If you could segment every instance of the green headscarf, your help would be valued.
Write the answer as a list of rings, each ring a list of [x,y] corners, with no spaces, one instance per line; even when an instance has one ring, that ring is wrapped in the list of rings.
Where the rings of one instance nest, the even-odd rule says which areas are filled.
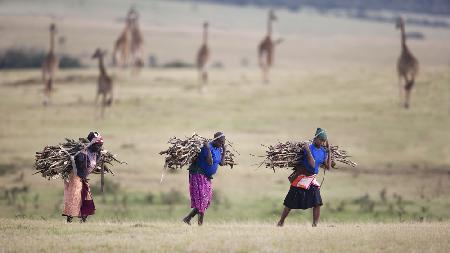
[[[327,135],[324,129],[320,128],[317,128],[315,135],[315,138],[318,138],[322,140],[327,140]]]

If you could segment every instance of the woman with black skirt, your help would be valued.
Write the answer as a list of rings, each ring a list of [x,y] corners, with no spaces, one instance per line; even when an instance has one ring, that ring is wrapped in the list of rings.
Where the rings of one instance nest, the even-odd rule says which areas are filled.
[[[325,165],[325,169],[329,170],[331,165],[331,156],[327,152],[324,146],[329,150],[326,132],[322,129],[318,127],[312,143],[303,145],[303,160],[298,165],[295,172],[289,177],[291,184],[290,189],[285,198],[284,203],[285,208],[277,225],[281,227],[284,223],[285,219],[288,215],[291,209],[303,209],[303,210],[311,208],[313,209],[313,219],[312,226],[316,227],[319,220],[320,214],[320,206],[323,204],[320,193],[320,184],[317,182],[316,177],[319,172],[319,168],[321,165]]]

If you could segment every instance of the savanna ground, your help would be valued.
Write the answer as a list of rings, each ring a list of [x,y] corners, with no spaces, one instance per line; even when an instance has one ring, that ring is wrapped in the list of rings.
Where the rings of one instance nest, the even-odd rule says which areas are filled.
[[[131,75],[129,70],[107,68],[114,78],[117,98],[103,120],[95,119],[96,62],[89,58],[97,46],[110,50],[114,40],[124,26],[117,20],[124,16],[131,2],[107,1],[107,10],[102,6],[106,1],[92,3],[40,1],[27,3],[26,9],[21,1],[0,2],[0,48],[22,47],[47,48],[48,12],[55,13],[59,34],[67,40],[58,50],[80,58],[90,68],[59,71],[52,106],[42,107],[42,87],[39,70],[4,70],[0,72],[0,145],[1,222],[0,251],[54,251],[62,249],[72,251],[167,251],[286,252],[297,248],[299,242],[313,241],[310,245],[303,243],[301,247],[319,249],[323,251],[444,252],[449,248],[450,188],[450,130],[450,31],[416,27],[406,29],[424,33],[426,40],[412,40],[407,43],[420,62],[421,69],[412,97],[412,107],[408,111],[399,106],[395,63],[400,51],[399,32],[391,25],[356,21],[332,16],[322,16],[306,10],[299,13],[278,11],[279,20],[275,25],[276,36],[285,40],[276,50],[276,60],[270,84],[264,85],[256,65],[256,45],[264,33],[266,10],[249,7],[241,8],[160,1],[136,1],[141,13],[146,55],[155,55],[160,63],[176,60],[192,62],[200,42],[200,24],[207,18],[211,24],[212,61],[224,66],[210,70],[211,81],[205,93],[198,92],[197,75],[194,69],[145,68],[138,76]],[[87,224],[65,224],[60,216],[63,186],[60,180],[47,181],[32,172],[34,153],[47,145],[86,135],[92,128],[100,131],[106,139],[105,148],[119,154],[129,165],[115,168],[116,176],[108,176],[105,195],[98,194],[98,176],[91,177],[98,212]],[[322,212],[322,224],[314,229],[309,226],[310,212],[293,212],[287,221],[287,227],[280,229],[274,227],[287,191],[289,170],[275,172],[257,165],[261,160],[249,154],[262,155],[265,149],[259,144],[271,144],[280,141],[309,139],[317,126],[327,129],[330,141],[349,151],[359,166],[355,168],[342,167],[327,174],[321,193],[325,203]],[[214,179],[215,199],[205,218],[206,225],[202,228],[184,226],[179,220],[189,211],[187,175],[185,170],[174,173],[166,172],[164,182],[159,184],[164,159],[157,153],[167,147],[166,141],[172,136],[186,136],[194,132],[210,137],[217,130],[224,131],[239,152],[239,167],[221,169]],[[249,66],[240,66],[243,58],[248,60]],[[212,235],[207,244],[199,246]]]

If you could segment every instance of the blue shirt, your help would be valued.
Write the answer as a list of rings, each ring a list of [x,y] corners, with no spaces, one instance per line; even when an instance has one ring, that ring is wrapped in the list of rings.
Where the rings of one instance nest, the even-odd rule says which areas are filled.
[[[308,161],[307,157],[306,150],[304,151],[303,160],[303,164],[308,172],[314,174],[318,174],[319,170],[319,167],[324,163],[326,158],[327,158],[327,153],[324,147],[317,148],[313,143],[309,146],[311,153],[311,154],[315,161],[315,166],[311,167]]]
[[[207,155],[208,155],[206,147],[202,147],[200,154],[199,154],[197,162],[199,167],[203,170],[204,174],[208,177],[212,177],[217,171],[220,161],[221,163],[222,155],[222,149],[221,147],[215,148],[210,142],[210,150],[212,155],[212,159],[213,161],[212,165],[208,165],[207,160]]]

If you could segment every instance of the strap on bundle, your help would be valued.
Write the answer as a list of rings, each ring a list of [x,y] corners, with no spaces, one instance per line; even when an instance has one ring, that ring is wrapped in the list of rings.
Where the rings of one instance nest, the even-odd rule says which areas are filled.
[[[76,155],[77,155],[82,151],[79,151],[72,156],[67,150],[60,145],[61,150],[65,152],[70,158],[74,174],[77,175],[77,169],[75,161],[75,159],[74,159]],[[66,180],[68,180],[67,178]]]

